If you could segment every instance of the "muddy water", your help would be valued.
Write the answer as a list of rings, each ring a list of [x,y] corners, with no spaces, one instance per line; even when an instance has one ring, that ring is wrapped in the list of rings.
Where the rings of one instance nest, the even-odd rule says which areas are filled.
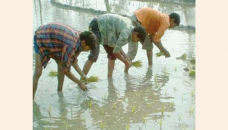
[[[113,75],[113,80],[106,79],[107,71],[107,60],[105,51],[102,46],[97,64],[94,64],[87,77],[94,75],[100,78],[99,82],[87,84],[89,89],[87,92],[82,92],[78,86],[66,77],[64,82],[63,93],[57,93],[57,78],[48,75],[51,70],[57,71],[57,66],[55,62],[51,60],[40,78],[33,108],[33,130],[49,129],[96,130],[104,129],[109,130],[123,130],[127,129],[132,130],[195,130],[195,78],[190,76],[187,72],[182,69],[193,66],[189,61],[195,57],[195,32],[186,28],[181,30],[175,29],[166,31],[162,39],[164,45],[171,55],[171,58],[157,57],[155,54],[160,51],[154,46],[154,60],[153,67],[148,67],[147,62],[146,52],[139,47],[138,53],[135,60],[142,60],[142,68],[131,67],[128,75],[123,74],[124,67],[123,63],[117,60]],[[107,0],[54,0],[66,6],[74,6],[109,12],[128,15],[132,14],[134,10],[143,7],[152,7],[165,13],[178,12],[181,16],[181,24],[185,26],[190,25],[195,26],[195,6],[191,0],[173,1],[168,0],[161,2],[157,0],[151,1]],[[58,7],[50,3],[50,0],[34,0],[33,9],[33,32],[42,24],[44,24],[55,21],[65,23],[80,30],[87,30],[90,20],[99,14],[87,13],[82,10],[78,11],[65,8]],[[78,57],[79,65],[82,68],[87,59],[88,53],[84,52]],[[180,57],[183,53],[187,55],[186,60],[177,60],[176,57]],[[78,77],[80,76],[72,69],[74,74]],[[127,46],[124,46],[124,51],[127,52]]]

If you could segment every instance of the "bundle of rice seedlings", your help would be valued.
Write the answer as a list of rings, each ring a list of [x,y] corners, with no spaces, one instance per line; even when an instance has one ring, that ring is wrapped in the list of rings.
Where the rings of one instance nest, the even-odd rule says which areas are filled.
[[[193,60],[190,60],[191,63],[195,64],[195,58],[191,59]]]
[[[57,76],[57,72],[52,70],[52,71],[49,72],[49,76],[53,77]]]
[[[96,76],[92,76],[88,78],[87,81],[90,82],[98,82],[99,78]],[[85,80],[83,79],[80,80],[83,82],[85,82]]]
[[[88,82],[98,82],[99,78],[96,76],[92,76],[88,78]]]
[[[141,62],[142,63],[139,59],[138,61],[132,62],[132,64],[134,67],[138,67],[137,68],[142,66]]]
[[[157,55],[155,56],[159,57],[165,54],[163,52],[159,52],[155,54]]]

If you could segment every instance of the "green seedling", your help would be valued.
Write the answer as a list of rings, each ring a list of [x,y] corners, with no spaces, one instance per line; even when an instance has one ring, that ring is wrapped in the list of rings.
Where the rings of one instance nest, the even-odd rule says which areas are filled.
[[[192,114],[194,113],[194,108],[190,107],[189,109],[189,113]]]
[[[56,77],[57,76],[57,72],[52,70],[52,71],[49,72],[49,76],[52,77]]]
[[[193,70],[189,72],[189,76],[195,76],[195,71]]]
[[[115,102],[112,106],[112,109],[116,109],[116,104]]]
[[[101,109],[101,114],[104,114],[104,109]]]
[[[142,117],[143,123],[146,123],[146,121],[145,117]]]
[[[178,119],[180,123],[182,118],[181,117],[181,115]]]
[[[96,76],[91,76],[86,80],[89,82],[98,82],[99,78]],[[85,82],[85,80],[83,79],[80,80],[83,82]]]
[[[132,65],[137,68],[142,66],[142,62],[140,60],[132,62]]]
[[[107,125],[105,123],[101,122],[100,123],[100,128],[103,129],[105,129],[103,128]]]
[[[191,93],[192,98],[193,97],[195,96],[195,92],[193,90]]]
[[[159,52],[155,54],[157,55],[155,56],[159,57],[166,54],[162,53],[164,52]]]
[[[175,67],[175,73],[177,71],[177,67]]]
[[[64,121],[62,122],[65,129],[68,129],[69,127],[69,123],[66,121]]]
[[[128,125],[130,124],[126,125],[126,130],[129,130],[130,129],[130,125]]]
[[[160,127],[162,127],[162,118],[159,122]]]
[[[195,64],[195,59],[196,58],[190,60],[191,63]]]
[[[173,108],[175,104],[174,101],[171,103],[172,108]]]
[[[49,106],[48,115],[49,113],[50,120],[52,120],[51,110],[52,110],[51,106]]]
[[[134,105],[132,108],[132,113],[134,113],[136,108]]]
[[[164,115],[165,106],[163,105],[161,109],[162,115]]]
[[[148,106],[146,107],[152,107],[152,103],[150,103],[146,105]]]
[[[187,56],[185,53],[183,54],[182,55],[182,56],[175,58],[177,59],[186,60]]]
[[[92,102],[90,101],[88,105],[90,108],[92,106]]]

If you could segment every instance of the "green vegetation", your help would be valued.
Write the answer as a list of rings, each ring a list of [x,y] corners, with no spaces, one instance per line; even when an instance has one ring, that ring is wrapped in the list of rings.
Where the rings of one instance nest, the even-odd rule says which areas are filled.
[[[195,71],[193,70],[189,72],[189,76],[195,76]]]
[[[132,113],[134,113],[136,108],[134,105],[132,108]]]
[[[98,82],[99,78],[96,76],[91,76],[86,80],[89,82]],[[83,82],[85,82],[85,80],[83,79],[80,80]]]
[[[52,120],[51,110],[52,110],[51,106],[49,106],[48,115],[49,113],[50,120]]]
[[[195,64],[195,58],[194,58],[189,61],[194,64]]]
[[[139,59],[138,61],[132,62],[132,65],[137,68],[142,66],[142,63]]]
[[[186,60],[187,56],[185,53],[183,54],[181,55],[183,56],[177,57],[177,59]]]
[[[52,70],[52,71],[49,72],[49,76],[52,77],[58,76],[57,75],[58,73],[57,72]]]

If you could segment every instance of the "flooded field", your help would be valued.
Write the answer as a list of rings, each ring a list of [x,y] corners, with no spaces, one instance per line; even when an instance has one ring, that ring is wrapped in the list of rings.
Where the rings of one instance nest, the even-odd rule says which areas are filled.
[[[84,92],[74,83],[66,77],[64,81],[63,92],[58,94],[57,89],[57,77],[49,77],[49,71],[57,71],[57,66],[54,60],[50,60],[49,64],[40,77],[35,99],[33,106],[33,130],[61,130],[65,129],[74,130],[170,130],[195,130],[195,77],[188,74],[191,70],[195,70],[194,63],[190,62],[195,58],[195,30],[187,26],[195,27],[195,4],[193,0],[165,0],[161,1],[157,0],[99,0],[50,0],[34,0],[33,5],[33,33],[42,24],[46,24],[50,22],[62,22],[82,31],[88,29],[89,22],[96,16],[105,12],[115,13],[129,16],[137,9],[141,7],[151,7],[168,14],[172,12],[180,13],[182,29],[178,29],[167,30],[162,39],[163,46],[171,53],[171,58],[159,57],[155,56],[160,50],[154,45],[153,63],[153,67],[148,67],[147,62],[146,51],[141,49],[142,47],[140,43],[137,55],[134,61],[138,60],[142,60],[142,67],[139,68],[131,67],[127,76],[124,72],[124,64],[117,59],[113,75],[113,79],[107,79],[107,60],[105,50],[101,47],[99,58],[97,62],[93,65],[87,77],[94,75],[100,78],[98,82],[88,84],[88,91]],[[87,58],[89,52],[82,52],[77,59],[81,70]],[[79,78],[77,72],[72,69],[74,74]],[[127,45],[123,49],[127,53]],[[179,59],[184,53],[186,57]],[[188,67],[189,71],[184,71]],[[33,67],[35,62],[33,60]]]

